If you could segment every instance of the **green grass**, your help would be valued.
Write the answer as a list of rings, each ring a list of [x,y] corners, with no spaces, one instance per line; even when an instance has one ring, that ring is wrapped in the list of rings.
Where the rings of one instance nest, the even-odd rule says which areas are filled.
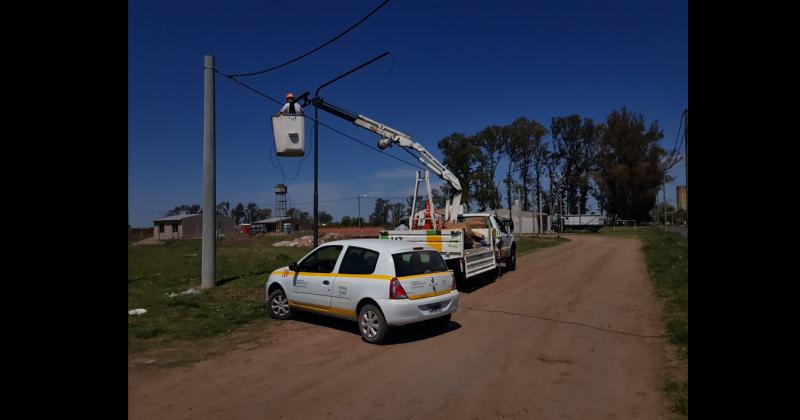
[[[637,237],[642,241],[645,258],[649,275],[654,284],[656,293],[663,303],[664,321],[670,342],[676,346],[678,355],[685,362],[686,368],[685,376],[688,378],[688,239],[678,234],[664,232],[656,228],[644,227],[617,227],[615,231],[604,229],[601,233],[608,236],[627,237]],[[663,390],[672,402],[675,411],[688,416],[688,379],[685,381],[669,381]]]
[[[664,391],[668,399],[672,402],[674,411],[688,417],[688,381],[681,381],[679,382],[668,382],[664,389]]]
[[[520,256],[537,250],[558,245],[564,242],[568,241],[568,239],[561,237],[522,237],[518,236],[516,239],[517,247],[517,254]]]
[[[198,294],[179,295],[171,298],[167,294],[181,292],[191,288],[200,289],[201,241],[197,239],[170,241],[162,245],[142,246],[128,246],[128,308],[146,308],[147,314],[128,317],[128,348],[131,353],[149,349],[177,340],[190,340],[215,336],[227,332],[252,320],[265,317],[263,285],[269,272],[303,256],[309,250],[301,248],[272,247],[272,243],[287,237],[263,237],[247,238],[236,237],[218,242],[217,252],[216,275],[218,287],[205,290]]]

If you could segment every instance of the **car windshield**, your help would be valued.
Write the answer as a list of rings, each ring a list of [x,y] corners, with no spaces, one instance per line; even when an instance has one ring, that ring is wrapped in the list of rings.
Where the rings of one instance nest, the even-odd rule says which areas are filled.
[[[446,265],[443,259],[439,253],[435,251],[425,250],[427,251],[417,251],[401,253],[392,255],[394,261],[396,274],[399,277],[438,272],[447,271]]]

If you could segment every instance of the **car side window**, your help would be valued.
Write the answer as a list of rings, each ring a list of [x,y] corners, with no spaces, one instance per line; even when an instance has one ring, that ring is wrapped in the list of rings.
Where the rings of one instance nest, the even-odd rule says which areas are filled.
[[[496,223],[497,227],[501,233],[508,233],[506,226],[503,220],[499,219],[493,219],[495,225]]]
[[[304,259],[298,266],[298,271],[304,272],[321,273],[329,273],[333,272],[335,265],[344,246],[338,245],[336,246],[328,246],[320,248]]]
[[[351,246],[349,246],[343,258],[339,271],[340,274],[372,274],[376,267],[378,259],[379,253],[377,252],[362,248]]]

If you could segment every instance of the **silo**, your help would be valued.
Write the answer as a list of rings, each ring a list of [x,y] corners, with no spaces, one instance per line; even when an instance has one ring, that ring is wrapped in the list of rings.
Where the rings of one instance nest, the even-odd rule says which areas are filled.
[[[687,186],[676,186],[677,207],[678,209],[687,210],[688,208],[688,191]]]

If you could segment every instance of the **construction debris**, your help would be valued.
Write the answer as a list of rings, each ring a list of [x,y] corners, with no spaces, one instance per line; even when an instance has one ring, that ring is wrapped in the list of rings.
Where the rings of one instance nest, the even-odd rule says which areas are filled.
[[[198,294],[201,292],[200,291],[193,288],[191,288],[187,290],[179,293],[171,293],[167,295],[167,296],[171,298],[179,295],[194,294]]]
[[[272,245],[275,247],[312,247],[313,243],[313,236],[303,236],[290,241],[283,241],[277,242]],[[324,243],[332,241],[339,240],[343,238],[341,234],[333,232],[320,236],[320,243]]]

